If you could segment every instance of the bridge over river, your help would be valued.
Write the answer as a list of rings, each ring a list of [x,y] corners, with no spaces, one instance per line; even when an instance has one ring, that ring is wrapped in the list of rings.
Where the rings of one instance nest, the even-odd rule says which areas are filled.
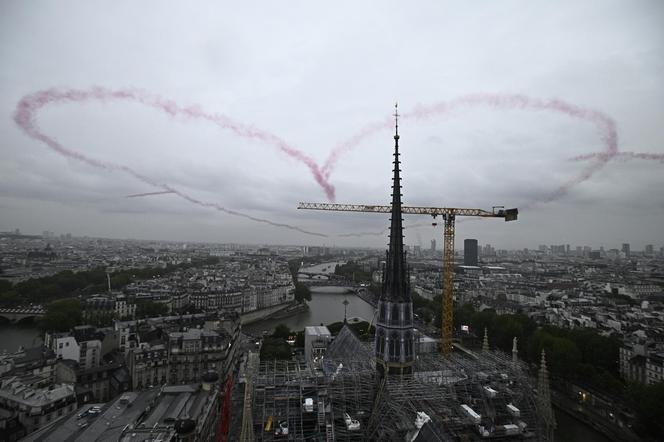
[[[27,307],[5,308],[0,308],[0,318],[4,318],[6,320],[11,323],[17,323],[28,319],[33,320],[43,317],[46,313],[45,309],[41,306],[31,306]]]

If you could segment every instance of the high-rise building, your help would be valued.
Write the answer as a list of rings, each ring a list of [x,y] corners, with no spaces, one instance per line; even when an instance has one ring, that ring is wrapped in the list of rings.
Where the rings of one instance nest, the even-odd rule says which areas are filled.
[[[622,246],[622,251],[625,255],[626,257],[630,257],[630,244],[628,243],[623,243]]]
[[[437,251],[436,250],[436,241],[437,240],[433,239],[431,241],[431,246],[430,250],[433,252]]]
[[[478,266],[478,241],[475,239],[464,239],[464,265],[471,266]]]
[[[415,335],[413,331],[413,315],[409,279],[407,273],[403,241],[400,165],[398,145],[399,138],[397,121],[394,138],[395,142],[392,193],[392,204],[389,248],[387,252],[381,295],[377,305],[378,315],[376,326],[375,353],[377,361],[376,365],[379,378],[384,378],[389,374],[411,374],[415,360]]]
[[[645,254],[648,255],[653,255],[654,253],[654,246],[651,244],[649,244],[645,246]]]

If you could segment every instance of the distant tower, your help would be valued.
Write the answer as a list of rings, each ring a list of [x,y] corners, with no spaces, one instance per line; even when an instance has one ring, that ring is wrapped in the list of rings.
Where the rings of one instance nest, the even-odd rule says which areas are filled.
[[[478,266],[478,241],[475,239],[464,239],[464,265],[471,266]]]
[[[538,375],[538,407],[542,420],[543,420],[545,440],[550,441],[554,441],[553,434],[556,426],[555,417],[551,405],[550,391],[548,370],[546,365],[545,350],[542,348],[540,369]]]
[[[431,246],[430,248],[431,252],[435,252],[436,250],[436,241],[437,240],[433,239],[431,241]]]
[[[630,256],[630,244],[628,243],[623,243],[622,246],[622,251],[628,259]]]
[[[487,328],[485,326],[484,332],[484,336],[482,346],[482,351],[489,351],[489,347],[488,334]]]
[[[515,337],[513,338],[512,357],[512,361],[515,366],[518,362],[518,356],[517,341],[517,337]]]
[[[397,374],[402,375],[411,373],[415,358],[415,336],[413,332],[413,316],[409,280],[407,273],[403,239],[400,166],[398,143],[399,139],[398,130],[398,115],[395,104],[395,133],[394,162],[392,192],[392,204],[389,248],[387,252],[381,295],[377,305],[378,316],[376,326],[375,352],[379,377],[383,378],[388,374]]]

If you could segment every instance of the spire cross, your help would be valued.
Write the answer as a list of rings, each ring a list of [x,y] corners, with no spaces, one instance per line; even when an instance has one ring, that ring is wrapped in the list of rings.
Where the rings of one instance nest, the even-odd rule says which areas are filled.
[[[398,119],[400,115],[398,113],[398,102],[395,102],[395,112],[393,115],[395,118],[395,133],[397,137],[398,135]]]

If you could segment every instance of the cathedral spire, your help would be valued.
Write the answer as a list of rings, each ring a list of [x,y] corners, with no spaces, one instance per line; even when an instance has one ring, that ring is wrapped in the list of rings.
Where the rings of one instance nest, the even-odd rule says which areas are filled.
[[[399,116],[398,111],[398,104],[395,103],[395,133],[394,138],[395,142],[394,151],[391,215],[390,234],[390,239],[385,272],[385,282],[383,285],[383,294],[386,299],[398,301],[401,300],[410,300],[410,296],[406,271],[403,240],[403,228],[401,190],[399,147],[398,120]]]
[[[377,306],[375,351],[377,362],[378,379],[382,379],[386,376],[391,374],[403,376],[411,374],[415,360],[415,335],[413,331],[413,312],[403,239],[403,230],[399,146],[398,120],[399,115],[395,104],[394,159],[393,163],[392,198],[389,243],[389,247],[386,253],[386,263],[384,268],[382,290]]]

